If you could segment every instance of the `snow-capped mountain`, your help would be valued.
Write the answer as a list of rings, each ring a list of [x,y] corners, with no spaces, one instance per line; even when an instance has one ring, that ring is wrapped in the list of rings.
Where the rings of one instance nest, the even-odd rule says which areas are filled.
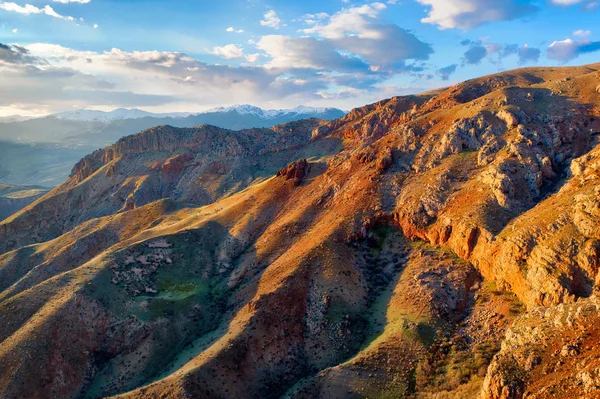
[[[147,117],[158,118],[184,118],[192,114],[190,113],[181,112],[171,113],[152,113],[137,109],[119,108],[109,112],[94,110],[81,110],[69,111],[51,115],[57,119],[79,121],[90,121],[109,122],[118,120],[133,119],[139,119]]]
[[[261,108],[247,104],[224,107],[220,107],[212,108],[202,112],[196,113],[183,112],[167,113],[153,113],[133,108],[134,109],[119,108],[109,112],[94,110],[80,110],[70,111],[54,114],[49,116],[60,120],[79,121],[110,122],[121,120],[134,119],[140,119],[148,117],[155,118],[168,118],[177,119],[186,118],[190,116],[198,116],[210,114],[229,114],[234,112],[240,115],[251,116],[261,119],[267,120],[285,117],[318,117],[321,115],[329,115],[342,116],[343,112],[335,108],[324,108],[304,106],[301,105],[291,109],[277,109],[265,110]]]
[[[225,113],[236,112],[241,115],[253,115],[262,119],[269,119],[291,114],[302,115],[310,115],[310,117],[316,117],[321,114],[327,114],[333,112],[343,112],[335,108],[325,108],[305,106],[301,105],[291,109],[277,109],[265,110],[261,108],[247,104],[243,104],[226,107],[218,107],[207,110],[200,113],[197,115],[212,113]]]

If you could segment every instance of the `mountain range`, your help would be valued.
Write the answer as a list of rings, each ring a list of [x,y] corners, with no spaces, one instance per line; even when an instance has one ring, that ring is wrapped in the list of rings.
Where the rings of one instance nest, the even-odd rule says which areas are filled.
[[[130,109],[124,108],[117,108],[112,111],[88,110],[83,109],[52,114],[42,117],[14,115],[4,117],[0,117],[0,123],[22,122],[28,120],[46,118],[54,118],[62,120],[109,122],[120,120],[131,119],[153,118],[162,119],[166,118],[175,119],[181,119],[194,116],[218,114],[243,115],[251,115],[268,122],[277,118],[307,118],[320,116],[324,116],[324,119],[331,119],[341,116],[344,112],[335,108],[324,108],[303,106],[299,106],[289,109],[275,109],[267,110],[248,104],[242,104],[225,107],[216,107],[197,113],[186,112],[156,113],[149,112],[134,108]]]
[[[361,107],[330,121],[312,118],[261,128],[231,130],[209,125],[191,127],[155,126],[89,153],[74,165],[66,181],[0,223],[0,398],[288,398],[360,398],[563,399],[600,397],[600,294],[600,64],[582,66],[523,68],[470,80],[448,88],[389,99]]]
[[[194,114],[181,113],[173,114],[154,114],[135,109],[117,109],[111,112],[85,110],[71,111],[39,118],[15,121],[13,116],[9,122],[0,123],[0,149],[4,153],[0,163],[0,184],[26,184],[50,187],[56,186],[67,178],[73,164],[90,152],[111,144],[122,137],[157,125],[168,125],[176,127],[191,127],[208,124],[228,129],[262,128],[305,118],[333,119],[344,115],[343,111],[332,108],[297,107],[289,110],[265,110],[249,105],[241,105],[232,107],[212,109],[202,113]]]

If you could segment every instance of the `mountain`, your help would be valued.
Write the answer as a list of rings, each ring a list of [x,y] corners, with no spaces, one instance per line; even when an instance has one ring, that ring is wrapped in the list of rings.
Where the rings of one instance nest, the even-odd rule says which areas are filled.
[[[324,116],[322,119],[332,119],[344,115],[343,111],[333,108],[324,108],[301,106],[292,109],[264,110],[255,106],[246,104],[227,107],[219,107],[195,114],[182,112],[170,113],[153,113],[144,111],[137,109],[131,109],[119,108],[109,112],[93,110],[81,110],[71,111],[50,115],[52,117],[63,120],[82,121],[91,121],[108,122],[129,119],[153,118],[164,119],[162,118],[180,119],[192,116],[200,118],[205,115],[223,114],[252,115],[267,122],[273,119],[284,118],[294,118],[299,117],[300,119],[313,117]],[[262,126],[245,126],[245,128],[254,127],[263,127],[261,123],[258,123]],[[225,128],[230,128],[233,126],[229,126]]]
[[[0,117],[0,124],[5,123],[20,122],[36,118],[34,117],[25,116],[17,115],[12,115],[8,116]]]
[[[79,121],[91,121],[108,122],[126,119],[139,119],[147,117],[160,118],[183,118],[189,116],[191,113],[164,113],[160,114],[147,112],[137,109],[131,109],[119,108],[109,112],[94,110],[81,110],[69,111],[51,115],[57,119]]]
[[[261,119],[267,120],[287,116],[302,116],[306,118],[330,115],[330,117],[323,117],[320,119],[334,119],[338,117],[343,116],[344,112],[335,108],[324,108],[301,106],[296,107],[292,109],[282,109],[264,110],[258,107],[246,104],[227,107],[219,107],[207,110],[197,115],[208,114],[225,113],[229,114],[232,113],[242,115],[253,115]]]
[[[111,144],[123,137],[155,126],[166,125],[177,127],[191,127],[208,124],[228,129],[245,129],[255,127],[268,127],[305,118],[333,119],[345,115],[342,111],[330,108],[297,107],[291,110],[275,110],[265,111],[255,107],[246,105],[212,110],[203,113],[183,117],[183,114],[152,114],[134,109],[118,109],[108,113],[97,111],[76,111],[18,122],[4,123],[0,131],[0,148],[4,155],[0,160],[0,183],[11,184],[31,184],[52,187],[64,181],[68,176],[72,165],[88,153]]]
[[[189,398],[357,398],[376,397],[496,399],[599,397],[600,392],[598,288],[600,261],[600,64],[576,67],[518,69],[467,81],[445,89],[385,100],[356,109],[333,121],[310,119],[270,127],[234,131],[207,125],[190,128],[159,126],[126,137],[81,159],[65,182],[0,223],[0,394],[4,398]]]

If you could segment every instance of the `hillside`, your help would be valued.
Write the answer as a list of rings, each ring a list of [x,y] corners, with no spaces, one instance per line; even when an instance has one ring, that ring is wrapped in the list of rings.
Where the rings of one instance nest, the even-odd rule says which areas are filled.
[[[359,108],[329,122],[311,119],[264,128],[233,131],[206,125],[189,128],[158,126],[120,140],[81,159],[65,182],[0,224],[0,396],[8,398],[190,398],[464,398],[501,399],[599,397],[600,379],[597,283],[600,266],[600,64],[577,67],[520,69],[475,79],[442,90],[389,99]]]
[[[246,105],[234,107],[216,109],[197,114],[153,114],[137,110],[118,109],[111,112],[91,111],[80,110],[21,121],[17,120],[0,124],[0,146],[3,156],[0,160],[0,183],[40,185],[51,188],[66,180],[73,165],[87,154],[96,150],[110,145],[121,138],[155,126],[168,125],[176,127],[188,128],[208,124],[227,129],[265,128],[302,119],[313,118],[328,120],[343,116],[345,112],[332,108],[320,108],[302,107],[286,110],[265,110]]]

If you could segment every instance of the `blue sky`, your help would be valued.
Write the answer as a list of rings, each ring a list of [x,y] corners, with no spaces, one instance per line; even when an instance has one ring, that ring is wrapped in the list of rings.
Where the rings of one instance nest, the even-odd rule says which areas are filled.
[[[198,111],[215,106],[248,103],[268,108],[281,108],[299,105],[332,106],[347,109],[389,97],[441,87],[474,77],[523,66],[546,65],[578,65],[600,61],[600,0],[394,0],[375,2],[351,1],[286,1],[240,0],[219,1],[63,0],[0,1],[0,116],[12,114],[43,114],[81,108],[106,110],[118,107],[136,107],[151,111]]]

